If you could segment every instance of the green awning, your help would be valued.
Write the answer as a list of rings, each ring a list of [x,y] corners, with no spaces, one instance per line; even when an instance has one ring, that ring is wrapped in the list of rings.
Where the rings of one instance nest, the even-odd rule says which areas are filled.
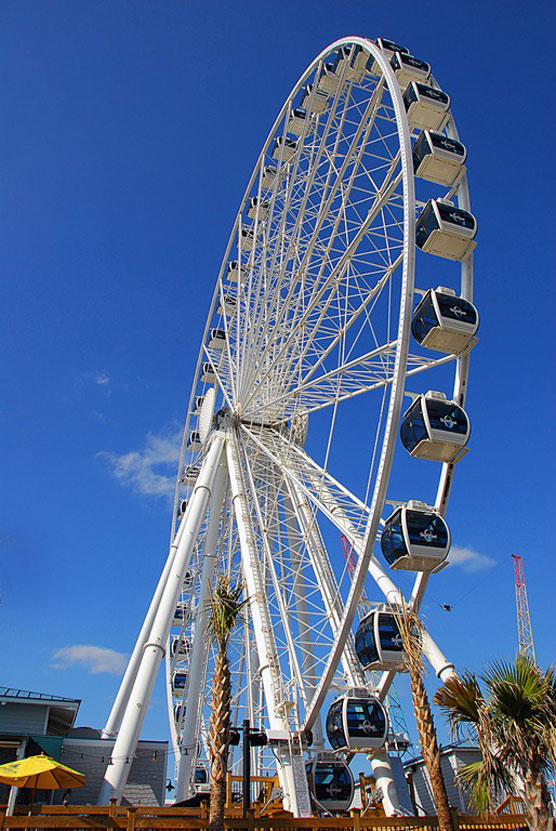
[[[42,751],[42,752],[59,762],[61,758],[61,748],[63,740],[63,737],[51,737],[36,735],[32,735],[28,738],[32,741],[28,741],[25,755],[28,756],[36,755]],[[39,750],[33,749],[33,741],[39,748]]]

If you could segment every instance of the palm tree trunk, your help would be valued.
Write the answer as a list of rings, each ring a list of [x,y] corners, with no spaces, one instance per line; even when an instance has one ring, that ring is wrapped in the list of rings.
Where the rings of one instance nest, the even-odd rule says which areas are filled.
[[[429,776],[438,818],[438,822],[440,831],[453,831],[452,818],[446,789],[440,765],[440,752],[436,738],[436,733],[430,705],[421,674],[414,661],[409,661],[409,669],[412,695],[417,728],[419,736],[424,760]]]
[[[530,776],[525,779],[523,789],[523,799],[526,816],[530,831],[549,831],[553,826],[553,817],[550,805],[550,799],[548,789],[543,775],[539,772],[531,772]]]
[[[231,683],[227,654],[218,652],[213,680],[213,696],[210,726],[210,794],[209,831],[223,831],[223,825],[226,795],[226,783],[230,717]]]

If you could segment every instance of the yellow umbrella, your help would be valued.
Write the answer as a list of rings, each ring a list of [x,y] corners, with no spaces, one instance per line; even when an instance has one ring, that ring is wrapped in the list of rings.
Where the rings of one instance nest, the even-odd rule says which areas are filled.
[[[85,782],[85,775],[78,772],[45,755],[41,754],[5,764],[0,766],[0,783],[15,786],[21,788],[44,789],[48,790],[52,789],[82,787]]]

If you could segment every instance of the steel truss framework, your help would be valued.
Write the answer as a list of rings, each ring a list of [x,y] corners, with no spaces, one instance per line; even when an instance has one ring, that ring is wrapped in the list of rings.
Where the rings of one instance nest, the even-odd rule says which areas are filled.
[[[310,65],[285,102],[256,163],[229,240],[207,320],[188,409],[174,509],[173,532],[169,555],[103,736],[117,736],[100,800],[121,796],[160,662],[165,655],[171,731],[177,766],[177,797],[186,797],[206,759],[214,653],[206,631],[211,586],[221,573],[241,582],[249,601],[245,617],[232,636],[229,656],[233,682],[233,721],[248,717],[253,725],[270,731],[271,744],[253,755],[253,773],[277,769],[286,804],[298,817],[311,813],[305,766],[307,730],[313,732],[313,753],[325,749],[322,719],[331,696],[351,686],[368,686],[385,700],[395,675],[388,671],[377,677],[361,669],[355,654],[353,629],[365,607],[362,597],[398,602],[403,595],[418,610],[429,578],[418,572],[408,593],[397,587],[375,552],[381,526],[402,480],[396,474],[398,428],[404,394],[445,385],[453,368],[451,398],[464,405],[470,357],[427,352],[409,339],[415,291],[415,217],[424,200],[416,200],[412,160],[412,137],[398,83],[387,58],[371,40],[350,37],[332,44]],[[307,106],[309,113],[324,63],[342,47],[357,45],[375,59],[379,73],[353,72],[347,60],[340,62],[336,85],[323,111],[305,119],[289,159],[285,140],[273,153],[274,138],[291,139],[290,112],[306,83],[314,84]],[[443,275],[464,298],[472,300],[472,258],[445,266]],[[445,514],[454,465],[441,465],[436,495],[427,499]],[[454,670],[428,633],[423,648],[439,677]],[[424,498],[419,482],[422,462],[412,461],[403,470],[404,491],[410,470],[414,498]],[[446,194],[470,210],[465,173]],[[199,410],[197,398],[214,388],[217,414]],[[386,752],[377,752],[372,762],[390,786]],[[340,535],[344,535],[355,552],[349,569],[341,553]],[[205,425],[198,447],[188,448],[188,437],[202,419]],[[187,465],[200,468],[194,484],[182,475]],[[227,279],[227,261],[237,260],[236,279]],[[387,787],[386,808],[396,810],[396,798]],[[445,133],[457,139],[455,123],[450,117]],[[226,333],[219,341],[211,333],[215,327]],[[186,511],[177,512],[183,498],[188,498]]]

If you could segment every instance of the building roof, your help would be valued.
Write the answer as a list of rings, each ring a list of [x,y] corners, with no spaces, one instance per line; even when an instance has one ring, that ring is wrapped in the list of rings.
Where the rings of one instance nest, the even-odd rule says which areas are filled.
[[[38,700],[44,702],[61,702],[79,704],[81,703],[81,699],[69,698],[31,691],[8,687],[0,687],[0,698],[16,699],[17,700]]]
[[[455,743],[441,746],[440,751],[440,755],[447,755],[454,752],[469,751],[479,752],[479,748],[478,745],[472,744]],[[403,761],[403,769],[410,767],[424,764],[424,759],[422,755],[417,756]]]

